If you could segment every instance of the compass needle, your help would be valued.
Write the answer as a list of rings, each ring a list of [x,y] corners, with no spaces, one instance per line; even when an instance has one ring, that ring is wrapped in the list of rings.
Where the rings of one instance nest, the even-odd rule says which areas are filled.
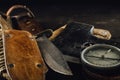
[[[106,51],[105,54],[112,52],[111,51],[111,49],[110,49]]]

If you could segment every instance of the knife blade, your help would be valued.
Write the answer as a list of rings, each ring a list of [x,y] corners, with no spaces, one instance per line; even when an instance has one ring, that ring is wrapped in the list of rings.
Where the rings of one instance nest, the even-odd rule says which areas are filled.
[[[62,74],[67,75],[72,75],[72,72],[69,66],[63,56],[62,52],[50,41],[47,37],[43,35],[43,36],[37,38],[36,40],[40,49],[42,53],[42,55],[45,61],[50,68],[55,71]]]

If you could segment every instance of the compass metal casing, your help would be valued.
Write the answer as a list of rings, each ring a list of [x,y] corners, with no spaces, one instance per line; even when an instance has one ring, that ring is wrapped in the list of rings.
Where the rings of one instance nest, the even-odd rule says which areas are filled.
[[[94,77],[100,75],[98,76],[104,77],[108,77],[110,78],[115,77],[119,78],[119,80],[120,80],[120,78],[120,77],[119,77],[118,76],[120,76],[120,53],[120,49],[114,46],[106,44],[97,44],[90,46],[86,48],[81,52],[81,56],[79,57],[81,57],[81,61],[82,63],[83,69],[85,72],[86,73],[91,76],[91,75],[94,76]],[[103,79],[102,77],[101,79]]]

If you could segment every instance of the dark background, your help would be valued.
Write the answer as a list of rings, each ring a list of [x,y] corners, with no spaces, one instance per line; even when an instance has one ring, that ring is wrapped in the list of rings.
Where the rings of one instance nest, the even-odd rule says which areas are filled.
[[[18,4],[25,5],[31,9],[40,23],[44,25],[44,27],[49,28],[55,29],[71,21],[77,21],[94,25],[95,27],[107,29],[111,32],[113,37],[119,37],[120,35],[119,33],[120,29],[120,9],[119,2],[111,1],[106,1],[98,0],[94,1],[90,0],[78,0],[80,1],[74,0],[55,0],[57,1],[49,0],[0,0],[0,11],[4,12],[4,13],[13,5]],[[70,67],[72,70],[74,75],[72,76],[67,76],[59,74],[55,72],[50,69],[46,75],[46,80],[84,80],[82,76],[81,78],[81,65],[79,64],[69,63]],[[119,41],[119,38],[118,39]]]
[[[120,7],[119,2],[115,1],[103,0],[69,0],[1,0],[0,3],[0,11],[6,12],[12,5],[19,4],[25,5],[31,9],[35,15],[37,20],[38,18],[39,20],[43,25],[44,23],[44,27],[50,27],[54,29],[55,29],[65,24],[70,21],[77,21],[86,23],[91,24],[92,24],[96,27],[106,28],[107,29],[111,31],[111,32],[114,36],[118,36],[118,33],[114,33],[120,31],[119,25],[120,17]]]

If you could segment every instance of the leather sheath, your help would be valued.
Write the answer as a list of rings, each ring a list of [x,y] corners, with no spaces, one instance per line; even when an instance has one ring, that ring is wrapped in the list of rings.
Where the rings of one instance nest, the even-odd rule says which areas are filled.
[[[7,69],[9,70],[7,70],[12,80],[45,80],[45,73],[47,72],[47,68],[42,58],[41,53],[38,47],[35,39],[34,38],[29,32],[20,30],[6,30],[5,33],[5,51],[6,61]]]

